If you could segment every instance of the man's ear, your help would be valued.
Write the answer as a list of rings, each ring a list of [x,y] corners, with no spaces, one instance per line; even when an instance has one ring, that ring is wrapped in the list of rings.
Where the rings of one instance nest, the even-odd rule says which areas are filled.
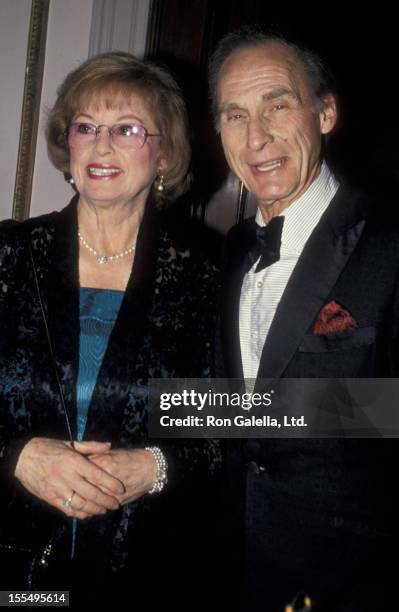
[[[322,105],[322,109],[319,113],[320,125],[320,130],[322,134],[327,134],[332,131],[336,123],[337,119],[337,104],[335,96],[332,94],[326,94],[321,101]]]

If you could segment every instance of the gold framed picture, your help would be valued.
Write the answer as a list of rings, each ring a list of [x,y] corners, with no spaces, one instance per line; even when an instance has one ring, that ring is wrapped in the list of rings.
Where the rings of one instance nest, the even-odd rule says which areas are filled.
[[[22,110],[17,163],[14,193],[12,217],[17,220],[23,220],[29,217],[33,175],[40,110],[45,54],[49,5],[49,0],[32,0],[26,63]]]

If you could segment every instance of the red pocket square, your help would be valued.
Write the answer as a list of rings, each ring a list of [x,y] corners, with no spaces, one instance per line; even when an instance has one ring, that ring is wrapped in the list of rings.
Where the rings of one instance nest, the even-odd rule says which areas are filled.
[[[351,314],[343,307],[335,301],[331,301],[322,308],[313,327],[313,334],[325,334],[340,333],[355,330],[358,326],[358,324]]]

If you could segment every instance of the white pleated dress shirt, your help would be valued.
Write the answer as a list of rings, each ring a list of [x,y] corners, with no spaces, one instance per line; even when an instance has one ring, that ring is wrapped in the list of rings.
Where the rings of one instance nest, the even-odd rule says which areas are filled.
[[[301,197],[282,212],[284,220],[280,253],[280,260],[255,274],[256,262],[244,277],[240,297],[239,323],[240,343],[244,379],[256,379],[263,348],[273,319],[277,308],[290,277],[306,243],[321,217],[333,198],[339,185],[324,162],[320,174]],[[266,226],[259,208],[255,218],[256,223],[261,226]],[[285,330],[281,330],[282,336]]]

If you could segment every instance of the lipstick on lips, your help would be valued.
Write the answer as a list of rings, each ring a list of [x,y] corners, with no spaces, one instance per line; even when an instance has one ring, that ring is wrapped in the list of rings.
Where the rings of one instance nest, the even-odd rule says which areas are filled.
[[[94,180],[111,180],[117,178],[122,172],[121,168],[115,165],[110,164],[90,163],[86,168],[86,172],[89,177]]]

